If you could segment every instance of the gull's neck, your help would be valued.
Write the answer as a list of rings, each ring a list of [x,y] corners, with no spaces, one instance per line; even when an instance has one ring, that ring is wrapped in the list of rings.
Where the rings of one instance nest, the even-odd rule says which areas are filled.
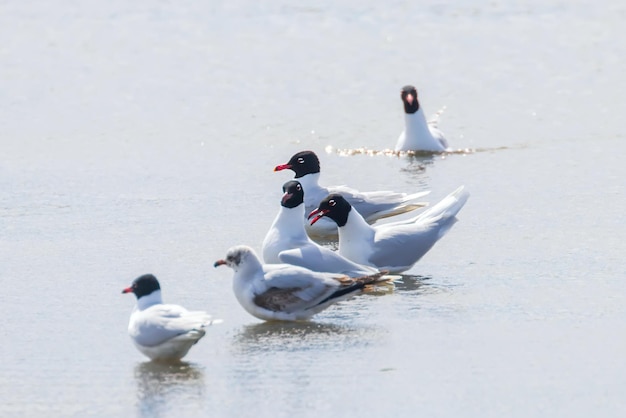
[[[319,184],[320,172],[315,173],[311,173],[297,179],[303,187],[304,193],[305,199],[307,195],[307,189],[312,191],[320,188]]]
[[[236,266],[233,266],[233,270],[235,271],[235,276],[244,278],[248,279],[255,275],[258,271],[262,271],[262,265],[259,259],[255,254],[250,254],[246,257],[245,261]]]
[[[423,111],[421,106],[418,111],[412,114],[405,114],[405,131],[407,140],[411,139],[409,140],[416,142],[415,146],[420,143],[419,138],[428,137],[432,137]]]
[[[338,228],[339,242],[339,251],[343,256],[348,248],[352,248],[357,243],[372,239],[375,233],[374,228],[368,224],[360,214],[353,208],[352,209],[347,218],[345,225]],[[354,258],[348,256],[349,260]]]
[[[136,309],[141,311],[150,307],[156,304],[163,304],[162,299],[161,290],[159,289],[154,291],[148,295],[145,295],[138,299]]]
[[[287,236],[293,239],[304,240],[308,241],[308,237],[306,233],[304,222],[305,210],[305,205],[302,203],[294,208],[288,208],[281,206],[279,211],[270,229],[275,229],[280,235]]]

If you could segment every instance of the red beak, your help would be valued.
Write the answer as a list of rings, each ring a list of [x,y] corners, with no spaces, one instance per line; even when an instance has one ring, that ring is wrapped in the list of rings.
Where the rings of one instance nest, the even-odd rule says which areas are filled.
[[[413,95],[411,94],[407,94],[406,99],[409,104],[412,104],[414,99]]]
[[[227,264],[225,260],[221,259],[219,260],[218,260],[214,263],[214,267],[219,267],[217,266],[225,265]]]
[[[315,224],[318,220],[325,216],[329,211],[330,210],[325,210],[315,209],[308,215],[307,219],[311,219],[314,215],[315,217],[311,220],[310,225],[311,225]]]
[[[290,193],[285,193],[282,198],[282,203],[284,203],[288,200],[294,195]]]
[[[274,172],[279,171],[281,171],[286,169],[290,169],[293,167],[289,164],[280,164],[282,165],[278,165],[274,168]]]
[[[131,287],[128,287],[122,290],[122,294],[128,293],[132,293],[133,291],[132,285]]]

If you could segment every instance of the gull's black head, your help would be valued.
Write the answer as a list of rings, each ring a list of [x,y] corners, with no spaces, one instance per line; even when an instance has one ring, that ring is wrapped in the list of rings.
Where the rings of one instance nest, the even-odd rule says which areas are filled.
[[[139,299],[144,296],[149,295],[156,290],[160,290],[160,286],[158,281],[154,275],[150,274],[146,274],[137,278],[132,282],[131,286],[123,290],[122,293],[134,293],[138,300]]]
[[[303,203],[304,199],[304,193],[301,185],[298,181],[293,180],[286,182],[283,186],[283,190],[284,194],[281,201],[281,206],[288,208],[294,208],[298,206]]]
[[[401,94],[401,98],[404,105],[405,113],[409,114],[413,114],[419,110],[419,103],[417,95],[416,87],[409,85],[402,87]]]
[[[311,212],[308,217],[310,219],[314,216],[316,217],[311,220],[311,226],[322,217],[326,216],[335,221],[339,228],[345,225],[347,221],[349,213],[352,208],[350,204],[341,194],[331,194],[321,201],[317,209]]]
[[[286,169],[291,169],[295,174],[295,178],[299,178],[312,173],[320,173],[320,163],[318,157],[313,151],[308,150],[299,152],[292,156],[290,160],[285,164],[279,165],[274,168],[274,171],[280,171]]]

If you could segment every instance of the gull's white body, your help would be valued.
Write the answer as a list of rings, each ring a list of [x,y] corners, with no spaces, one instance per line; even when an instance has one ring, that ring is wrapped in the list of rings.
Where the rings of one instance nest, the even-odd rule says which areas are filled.
[[[405,113],[405,129],[401,134],[396,144],[395,151],[415,151],[442,152],[448,150],[448,144],[442,132],[437,128],[427,122],[421,106],[418,111],[412,114]]]
[[[204,328],[214,322],[208,313],[197,311],[189,311],[179,305],[162,304],[161,291],[157,290],[137,300],[137,304],[130,317],[128,331],[136,347],[145,355],[153,360],[179,360],[186,355],[192,346],[206,334]]]
[[[277,215],[264,239],[262,248],[264,262],[270,264],[278,264],[285,263],[304,267],[317,272],[325,272],[340,273],[355,277],[378,273],[376,269],[359,265],[347,259],[336,252],[321,246],[310,239],[306,233],[304,218],[305,214],[304,203],[294,208],[288,208],[281,206]]]
[[[392,273],[398,273],[410,269],[451,227],[456,221],[455,216],[464,205],[470,195],[461,187],[434,206],[421,214],[411,219],[377,226],[370,226],[353,208],[350,212],[346,224],[339,228],[339,253],[345,257],[357,263],[371,266],[380,270],[387,270]]]

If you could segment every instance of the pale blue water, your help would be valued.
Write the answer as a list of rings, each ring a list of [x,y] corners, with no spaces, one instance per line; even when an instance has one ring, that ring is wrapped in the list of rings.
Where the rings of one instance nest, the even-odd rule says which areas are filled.
[[[211,2],[80,2],[4,2],[0,7],[0,281],[2,288],[0,416],[205,416],[260,417],[317,416],[555,417],[622,416],[626,410],[626,333],[624,141],[626,46],[626,6],[619,2],[386,2]],[[433,202],[465,183],[472,195],[452,231],[407,273],[413,274],[390,295],[359,297],[323,312],[308,324],[265,324],[248,315],[237,303],[231,291],[231,270],[211,267],[232,245],[246,243],[258,250],[277,209],[286,172],[272,173],[272,168],[303,148],[320,154],[324,184],[346,184],[364,190],[430,191]],[[134,299],[119,292],[137,276],[149,272],[159,276],[166,301],[205,310],[223,319],[187,356],[188,365],[172,368],[147,363],[125,333]],[[325,147],[391,149],[403,127],[399,87],[415,83],[427,115],[446,107],[439,124],[453,147],[478,151],[426,159],[325,153]]]

